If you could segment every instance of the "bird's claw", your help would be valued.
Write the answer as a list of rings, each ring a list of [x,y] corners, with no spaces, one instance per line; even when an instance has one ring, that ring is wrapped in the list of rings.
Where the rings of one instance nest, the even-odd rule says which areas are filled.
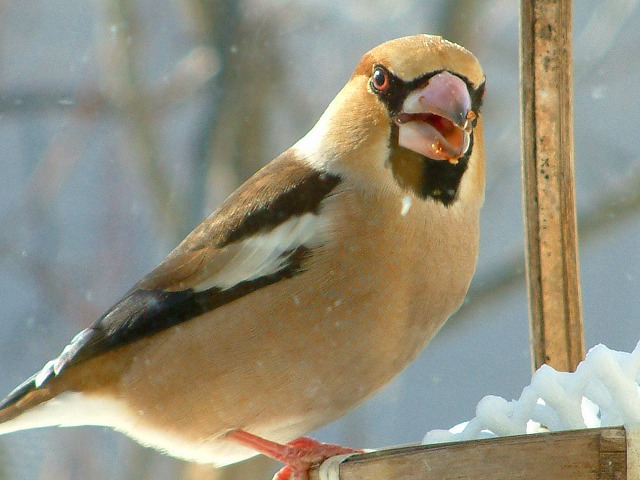
[[[352,453],[363,453],[362,451],[338,445],[320,442],[309,437],[301,437],[286,444],[286,452],[281,460],[288,464],[278,471],[273,478],[273,480],[308,480],[309,477],[308,472],[311,467],[320,463],[330,457],[337,455]]]

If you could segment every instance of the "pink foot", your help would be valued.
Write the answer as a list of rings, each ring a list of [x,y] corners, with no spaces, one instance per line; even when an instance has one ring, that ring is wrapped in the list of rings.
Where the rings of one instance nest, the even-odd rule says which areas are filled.
[[[287,465],[274,475],[274,480],[308,480],[308,471],[312,466],[320,463],[331,456],[349,453],[362,453],[362,451],[331,444],[323,443],[308,437],[301,437],[283,445],[270,441],[241,430],[236,430],[227,434],[227,438],[286,464]]]

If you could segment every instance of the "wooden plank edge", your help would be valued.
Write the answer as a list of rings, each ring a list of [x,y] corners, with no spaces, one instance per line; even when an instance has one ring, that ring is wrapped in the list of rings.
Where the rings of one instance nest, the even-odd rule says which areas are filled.
[[[427,445],[413,445],[389,448],[350,457],[337,466],[340,474],[320,479],[317,466],[310,471],[310,480],[324,480],[328,478],[346,480],[402,479],[475,480],[519,479],[524,480],[546,478],[550,480],[564,479],[583,480],[608,479],[623,480],[627,478],[627,436],[623,427],[606,427],[600,428],[523,435]]]

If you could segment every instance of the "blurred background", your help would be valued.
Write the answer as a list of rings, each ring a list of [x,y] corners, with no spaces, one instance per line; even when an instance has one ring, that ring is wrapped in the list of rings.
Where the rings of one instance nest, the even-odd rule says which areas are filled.
[[[341,420],[314,434],[321,440],[368,448],[420,441],[426,430],[450,427],[473,416],[476,403],[487,393],[516,399],[530,377],[527,305],[524,278],[519,132],[518,1],[336,0],[58,0],[0,1],[0,389],[3,395],[59,353],[74,334],[98,317],[244,179],[304,135],[344,83],[364,52],[388,39],[422,32],[440,34],[471,49],[483,64],[488,81],[484,108],[488,179],[478,271],[465,305],[447,324],[415,363],[377,396]],[[583,304],[587,348],[599,343],[629,352],[640,338],[640,157],[638,146],[640,119],[640,11],[634,0],[581,0],[574,5],[575,114],[576,160]],[[186,464],[139,446],[123,436],[99,427],[24,432],[0,438],[0,479],[172,479],[269,478],[276,465],[261,459],[222,470]]]

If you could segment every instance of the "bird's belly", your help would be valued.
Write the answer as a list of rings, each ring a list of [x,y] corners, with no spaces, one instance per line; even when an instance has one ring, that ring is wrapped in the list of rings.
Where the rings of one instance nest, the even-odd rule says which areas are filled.
[[[306,272],[282,281],[291,283],[287,288],[263,288],[239,300],[159,334],[140,351],[120,386],[121,394],[132,412],[136,412],[142,427],[126,433],[173,455],[192,460],[224,464],[252,456],[253,452],[223,439],[226,433],[237,428],[279,442],[286,442],[335,420],[376,392],[409,363],[463,301],[474,269],[478,237],[462,235],[450,244],[436,243],[408,258],[399,258],[379,249],[354,248],[349,258],[339,258],[328,251],[310,258],[330,266],[323,269],[309,268],[307,272],[322,272],[322,277],[315,278]],[[138,432],[146,429],[158,433],[141,440]]]

